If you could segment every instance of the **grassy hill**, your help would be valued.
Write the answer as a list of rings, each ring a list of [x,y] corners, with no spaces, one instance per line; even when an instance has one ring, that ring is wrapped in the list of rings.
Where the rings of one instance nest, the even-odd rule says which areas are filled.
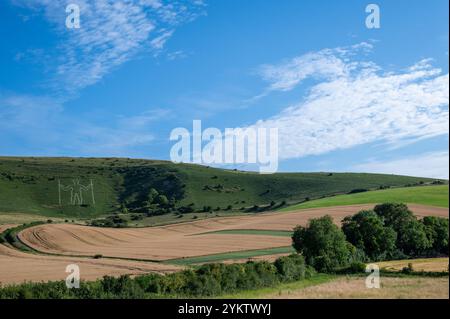
[[[325,207],[374,203],[395,202],[411,203],[442,207],[449,207],[449,189],[448,185],[435,185],[437,186],[396,188],[351,194],[341,195],[326,198],[310,201],[287,207],[280,209],[283,211],[288,211],[300,209]]]
[[[0,157],[0,214],[24,213],[50,217],[69,218],[96,218],[115,214],[119,212],[127,214],[133,213],[147,216],[216,211],[224,213],[255,211],[279,208],[286,203],[291,204],[338,194],[343,194],[360,189],[373,189],[428,184],[434,181],[430,179],[391,175],[351,173],[282,173],[270,175],[221,169],[189,164],[174,164],[170,162],[120,158],[78,158]],[[92,180],[93,188],[72,193],[83,195],[83,204],[79,205],[78,199],[71,203],[70,190],[60,190],[58,185],[77,188],[76,179],[84,186],[89,186]],[[142,217],[134,216],[137,220]]]

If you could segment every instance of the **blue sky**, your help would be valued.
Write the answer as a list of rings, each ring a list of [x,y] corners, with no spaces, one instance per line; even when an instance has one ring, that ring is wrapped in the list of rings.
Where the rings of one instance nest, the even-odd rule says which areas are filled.
[[[353,0],[344,1],[250,0],[173,1],[151,0],[119,1],[6,0],[0,2],[0,155],[69,156],[114,156],[167,159],[173,143],[169,139],[170,132],[177,127],[192,128],[192,121],[200,118],[204,127],[257,127],[265,124],[279,128],[280,171],[365,171],[448,178],[448,127],[449,115],[448,92],[448,0],[420,1],[374,1],[380,8],[381,29],[367,29],[365,23],[367,1]],[[70,2],[81,7],[81,29],[67,29],[65,7]]]

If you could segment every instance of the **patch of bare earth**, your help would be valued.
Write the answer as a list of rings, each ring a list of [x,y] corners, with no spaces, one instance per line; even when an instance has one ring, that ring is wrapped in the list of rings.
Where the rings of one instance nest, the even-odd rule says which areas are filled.
[[[280,298],[285,299],[379,299],[449,299],[449,278],[411,277],[405,278],[381,277],[379,289],[374,288],[370,289],[365,287],[365,278],[346,277],[338,279],[331,282],[296,290],[287,290],[263,296],[261,298],[276,299]]]

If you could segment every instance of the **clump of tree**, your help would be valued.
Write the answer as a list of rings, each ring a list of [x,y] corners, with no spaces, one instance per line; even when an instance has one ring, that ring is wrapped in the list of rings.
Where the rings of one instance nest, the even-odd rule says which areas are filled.
[[[332,218],[328,216],[310,220],[307,227],[299,226],[294,229],[293,240],[293,247],[304,256],[307,264],[313,266],[316,270],[326,272],[333,272],[363,261],[375,261],[404,258],[448,256],[449,251],[448,244],[449,236],[448,219],[439,217],[426,217],[420,220],[411,212],[405,204],[395,203],[378,204],[373,210],[363,210],[352,216],[348,216],[343,219],[341,228],[334,224]]]

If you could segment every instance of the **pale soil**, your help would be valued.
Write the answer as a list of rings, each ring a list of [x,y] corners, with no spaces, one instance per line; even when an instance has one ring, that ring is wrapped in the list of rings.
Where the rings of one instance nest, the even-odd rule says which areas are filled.
[[[353,205],[347,206],[308,209],[285,213],[270,213],[245,216],[223,217],[158,227],[121,229],[101,228],[67,224],[49,224],[28,228],[19,234],[20,239],[28,245],[40,251],[54,253],[72,255],[90,255],[101,254],[105,256],[124,257],[153,260],[161,260],[247,250],[287,246],[291,245],[291,239],[287,237],[260,235],[230,234],[203,234],[206,232],[235,229],[292,230],[295,225],[305,225],[309,219],[330,214],[338,224],[345,216],[356,213],[360,210],[373,207],[373,205]],[[409,206],[418,216],[431,215],[444,216],[448,217],[448,209],[415,205]]]
[[[381,268],[385,268],[387,270],[397,270],[397,271],[401,270],[405,267],[407,267],[409,263],[412,263],[414,271],[428,271],[435,272],[448,271],[449,261],[449,257],[445,258],[432,258],[422,259],[406,260],[402,260],[379,262],[375,263]]]
[[[336,224],[344,217],[355,213],[362,209],[372,208],[374,205],[355,205],[349,206],[301,210],[287,213],[269,213],[245,216],[221,217],[173,225],[134,229],[121,229],[99,228],[68,224],[46,224],[27,229],[19,235],[25,243],[40,251],[59,254],[92,256],[98,254],[109,256],[156,260],[196,256],[234,251],[287,246],[291,244],[289,237],[258,235],[220,234],[201,234],[206,232],[230,229],[248,229],[291,230],[296,224],[305,225],[309,219],[319,217],[328,214],[334,217]],[[91,280],[105,275],[134,274],[149,272],[168,272],[178,270],[176,266],[147,262],[104,259],[89,259],[83,258],[36,255],[25,253],[0,245],[0,282],[6,283],[21,282],[25,280],[36,281],[58,280],[66,278],[65,268],[68,264],[77,263],[81,268],[82,279]],[[448,209],[413,205],[409,206],[418,216],[433,215],[448,217]],[[276,259],[275,255],[261,258]]]
[[[40,251],[63,254],[77,255],[90,255],[101,254],[105,256],[155,260],[162,260],[213,254],[242,250],[260,249],[274,247],[289,246],[291,241],[290,237],[281,237],[258,235],[240,235],[206,234],[195,236],[188,236],[168,230],[160,229],[108,229],[62,224],[37,226],[26,230],[20,234],[21,240]]]
[[[389,277],[380,277],[380,289],[373,288],[369,289],[365,287],[365,277],[349,277],[347,278],[342,278],[318,285],[296,290],[282,290],[277,293],[272,293],[258,297],[260,298],[275,299],[281,298],[282,299],[406,299],[449,299],[449,277],[440,278],[420,277],[397,278]]]
[[[125,260],[97,259],[37,255],[23,252],[17,250],[0,244],[0,284],[5,285],[15,283],[20,283],[26,281],[40,281],[63,280],[69,275],[65,271],[68,264],[77,264],[80,268],[81,280],[93,280],[107,275],[116,276],[127,274],[133,275],[151,272],[164,273],[177,271],[183,268],[178,266],[146,262],[131,261]],[[6,229],[16,225],[0,225],[0,233]]]

